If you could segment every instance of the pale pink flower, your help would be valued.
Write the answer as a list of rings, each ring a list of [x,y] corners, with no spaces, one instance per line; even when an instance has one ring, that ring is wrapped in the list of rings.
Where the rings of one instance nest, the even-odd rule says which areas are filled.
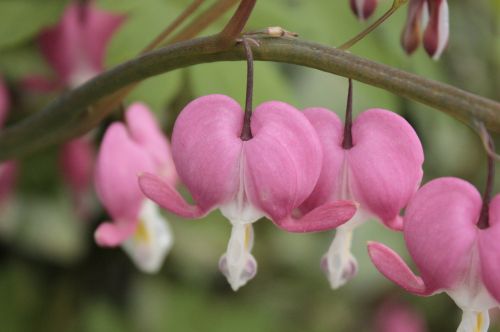
[[[496,196],[489,205],[489,227],[482,229],[477,226],[482,206],[482,198],[476,189],[468,182],[455,178],[441,178],[429,182],[418,191],[407,207],[404,220],[404,236],[408,250],[422,277],[415,275],[406,264],[394,251],[379,243],[369,243],[369,254],[377,269],[390,280],[412,293],[419,295],[427,296],[445,291],[463,311],[462,321],[457,331],[462,332],[486,332],[489,325],[488,309],[499,307],[500,297],[500,213],[500,195]]]
[[[360,20],[365,20],[369,18],[374,12],[377,6],[378,2],[378,0],[350,0],[350,5],[351,9]]]
[[[164,259],[173,244],[173,238],[166,220],[160,215],[158,207],[144,196],[140,190],[137,178],[141,172],[151,172],[173,187],[178,179],[171,157],[170,146],[147,107],[137,103],[129,107],[126,113],[126,124],[117,122],[112,124],[105,133],[97,159],[95,175],[95,185],[98,196],[112,218],[112,222],[104,222],[96,229],[95,236],[96,242],[101,246],[110,247],[121,246],[125,250],[140,269],[146,272],[155,272],[159,270]]]
[[[400,210],[404,208],[418,187],[423,176],[422,165],[424,158],[422,146],[414,130],[409,123],[400,116],[390,111],[379,109],[370,109],[360,114],[352,124],[352,148],[343,148],[344,134],[344,126],[336,114],[328,109],[320,108],[309,108],[303,112],[318,133],[324,154],[324,158],[319,179],[312,193],[301,207],[302,212],[307,212],[327,202],[339,200],[352,200],[359,203],[359,208],[351,220],[337,228],[334,240],[322,261],[322,266],[333,289],[343,285],[357,273],[357,262],[350,250],[352,237],[354,229],[367,220],[373,218],[379,219],[388,227],[398,230],[402,229]]]
[[[217,208],[232,223],[232,231],[226,254],[221,257],[220,268],[227,278],[232,288],[236,290],[255,276],[257,264],[251,253],[253,242],[252,223],[263,217],[267,217],[279,227],[292,232],[307,232],[333,229],[353,216],[356,209],[352,202],[330,202],[318,207],[298,220],[292,217],[292,213],[310,194],[319,176],[322,162],[322,153],[318,137],[313,128],[302,113],[290,105],[275,101],[263,103],[254,110],[250,123],[253,137],[247,140],[241,138],[244,114],[239,104],[229,97],[222,95],[208,95],[194,100],[183,109],[175,124],[172,139],[173,158],[181,179],[193,197],[196,205],[188,204],[171,184],[166,183],[157,176],[147,173],[140,177],[141,188],[147,196],[169,211],[187,218],[200,218]]]

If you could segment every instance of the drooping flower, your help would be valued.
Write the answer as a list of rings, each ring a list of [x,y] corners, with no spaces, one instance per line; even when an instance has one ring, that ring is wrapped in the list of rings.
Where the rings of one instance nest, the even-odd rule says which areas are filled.
[[[380,243],[370,243],[368,247],[370,256],[377,269],[390,280],[413,294],[427,296],[445,291],[463,311],[462,320],[457,332],[486,332],[489,324],[488,309],[500,306],[500,244],[500,195],[496,196],[489,205],[489,227],[483,228],[479,227],[482,204],[481,196],[475,188],[467,182],[456,178],[441,178],[429,182],[418,191],[407,207],[404,219],[404,237],[408,250],[422,277],[415,275],[406,264],[394,251]]]
[[[7,161],[0,164],[0,205],[8,198],[12,191],[14,186],[17,172],[17,163],[14,161]],[[7,118],[10,107],[10,100],[8,91],[4,81],[0,75],[0,131],[3,126]]]
[[[141,172],[150,172],[156,175],[171,186],[175,186],[177,175],[174,167],[168,142],[145,105],[137,103],[129,107],[126,113],[126,125],[122,123],[113,123],[106,132],[97,159],[95,175],[95,185],[98,196],[112,218],[112,222],[104,222],[96,229],[95,236],[96,241],[100,246],[109,247],[122,246],[139,268],[146,272],[157,272],[173,243],[173,238],[166,220],[160,215],[158,207],[144,196],[140,190],[137,178]]]
[[[404,50],[409,54],[413,53],[419,46],[422,36],[422,28],[426,27],[423,36],[424,47],[428,54],[435,59],[438,59],[446,47],[448,42],[449,34],[449,10],[447,0],[410,0],[406,24],[402,34],[401,41]]]
[[[351,9],[360,20],[366,20],[372,15],[376,8],[378,3],[378,0],[350,0],[350,5]]]
[[[44,57],[56,74],[56,78],[52,80],[42,77],[35,76],[26,79],[28,86],[43,91],[64,88],[75,88],[99,73],[104,69],[103,65],[106,47],[112,36],[124,21],[124,17],[112,14],[98,9],[91,3],[81,4],[74,3],[68,6],[64,12],[60,22],[56,25],[42,31],[38,39],[41,52]]]
[[[182,182],[186,185],[197,205],[189,205],[172,186],[156,176],[147,173],[140,177],[140,184],[144,194],[169,211],[186,218],[201,218],[217,207],[231,223],[232,231],[227,250],[218,263],[234,291],[256,276],[257,263],[251,254],[253,240],[252,223],[265,216],[281,228],[291,232],[307,232],[331,229],[351,218],[356,209],[353,202],[331,202],[320,206],[298,220],[292,217],[292,212],[308,197],[317,181],[321,169],[322,153],[319,140],[313,128],[301,112],[287,104],[275,101],[263,103],[255,109],[250,122],[251,133],[250,138],[243,138],[244,113],[238,103],[225,95],[208,95],[194,100],[183,109],[175,124],[172,139],[173,158]]]
[[[425,322],[420,314],[409,306],[407,303],[394,299],[390,299],[383,302],[377,310],[374,322],[374,332],[426,332],[427,330]]]
[[[350,250],[352,237],[354,229],[370,218],[380,219],[387,227],[398,230],[402,228],[399,213],[406,205],[418,187],[422,178],[423,149],[417,135],[409,123],[397,114],[383,109],[370,109],[360,114],[350,127],[350,134],[344,131],[343,125],[335,112],[322,108],[309,108],[303,112],[318,133],[324,153],[324,159],[320,177],[311,195],[300,208],[305,212],[333,200],[352,200],[359,203],[359,209],[351,220],[337,228],[334,239],[321,264],[333,289],[338,288],[357,274],[357,262]],[[351,138],[351,146],[343,147],[346,136]]]

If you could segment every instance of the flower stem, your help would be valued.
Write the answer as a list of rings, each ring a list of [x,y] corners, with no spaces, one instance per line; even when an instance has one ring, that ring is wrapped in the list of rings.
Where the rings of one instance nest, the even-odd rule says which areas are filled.
[[[485,188],[483,195],[483,202],[481,211],[479,219],[477,226],[481,229],[485,229],[489,227],[489,206],[491,199],[494,181],[495,171],[495,161],[494,156],[487,151],[487,180]],[[490,150],[493,151],[495,150],[493,140],[490,134],[486,130],[485,134],[488,139],[487,143]]]
[[[249,44],[249,39],[244,37],[242,40],[242,43],[244,47],[247,61],[247,83],[246,92],[245,107],[244,120],[242,130],[240,137],[243,141],[247,141],[252,139],[251,124],[252,107],[253,91],[253,79],[254,75],[253,60],[253,53],[250,45]]]
[[[221,61],[239,61],[247,57],[239,44],[221,49],[217,36],[194,39],[174,44],[148,53],[118,66],[97,76],[77,88],[62,95],[43,110],[34,114],[23,121],[3,129],[0,133],[0,161],[27,154],[34,151],[81,135],[98,125],[112,110],[96,106],[97,103],[111,103],[110,96],[127,86],[150,77],[197,64]],[[397,95],[417,101],[453,116],[471,126],[477,121],[483,122],[490,131],[500,132],[500,103],[462,90],[452,86],[435,81],[395,68],[368,60],[338,49],[298,39],[260,36],[254,36],[260,46],[252,51],[256,60],[270,61],[294,64],[320,70],[355,80],[384,89]]]
[[[350,77],[348,80],[349,83],[348,88],[348,95],[346,108],[344,132],[342,145],[343,149],[350,149],[353,147],[352,132],[352,113],[353,87],[352,80]]]

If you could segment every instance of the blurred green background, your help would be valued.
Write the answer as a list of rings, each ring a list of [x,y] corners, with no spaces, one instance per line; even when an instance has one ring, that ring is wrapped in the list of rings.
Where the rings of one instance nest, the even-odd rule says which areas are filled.
[[[167,214],[175,235],[175,244],[160,273],[151,276],[140,273],[122,251],[98,248],[93,241],[93,230],[106,216],[102,211],[85,224],[75,217],[67,190],[62,184],[57,169],[56,147],[22,159],[22,171],[15,195],[0,217],[0,331],[7,331],[283,331],[372,331],[374,314],[386,297],[398,298],[425,316],[429,331],[456,331],[461,313],[446,295],[418,298],[405,293],[377,273],[367,257],[366,240],[383,241],[408,259],[401,235],[388,230],[373,220],[356,230],[353,247],[360,267],[358,276],[341,290],[331,291],[319,267],[319,261],[331,241],[332,233],[298,235],[282,233],[267,220],[257,222],[254,255],[260,264],[257,278],[234,294],[217,268],[218,258],[225,250],[230,230],[229,223],[216,211],[203,220],[186,221]],[[407,57],[399,45],[399,39],[406,17],[406,8],[400,10],[381,27],[351,49],[352,53],[453,85],[500,101],[500,0],[450,0],[451,36],[448,48],[438,62],[430,60],[421,47],[412,57]],[[450,117],[424,106],[361,83],[355,83],[354,113],[369,108],[385,108],[403,115],[417,130],[425,149],[425,181],[442,176],[456,176],[469,180],[482,190],[485,182],[485,156],[479,139],[469,128]],[[50,72],[37,50],[35,40],[40,28],[57,23],[67,0],[0,0],[0,72],[6,79],[14,97],[11,123],[41,109],[56,95],[41,97],[26,96],[19,88],[19,80],[29,74]],[[245,95],[245,62],[226,63],[220,62],[175,71],[146,81],[128,98],[128,102],[139,100],[148,102],[167,128],[171,128],[176,113],[191,99],[209,93],[227,94],[242,103]],[[335,46],[352,37],[370,22],[359,23],[348,7],[348,0],[260,0],[246,29],[254,30],[270,26],[280,26],[300,34],[300,38]],[[282,100],[300,107],[322,106],[335,110],[343,117],[347,85],[346,79],[306,68],[258,62],[255,76],[255,104],[271,99]],[[107,10],[126,14],[128,18],[108,47],[106,63],[109,68],[132,57],[181,12],[189,0],[98,0],[96,5]],[[388,0],[381,0],[374,17],[381,15],[392,3]],[[216,33],[228,19],[227,15],[204,34]],[[500,331],[500,322],[493,313],[491,331]]]

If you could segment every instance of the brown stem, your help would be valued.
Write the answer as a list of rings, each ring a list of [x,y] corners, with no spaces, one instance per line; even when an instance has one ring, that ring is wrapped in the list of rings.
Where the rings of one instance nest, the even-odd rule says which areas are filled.
[[[219,34],[220,41],[222,45],[221,46],[229,45],[232,42],[240,35],[250,16],[256,3],[256,0],[241,0],[241,2],[235,13],[231,18],[224,28]]]
[[[495,171],[495,163],[494,156],[487,152],[487,180],[485,190],[483,194],[483,202],[481,211],[479,219],[477,225],[479,229],[485,229],[489,227],[489,204],[491,200],[492,193],[494,181]],[[491,151],[495,151],[493,139],[490,134],[486,130],[486,134],[488,138],[488,145]]]
[[[142,50],[140,54],[144,54],[154,49],[158,46],[174,31],[193,13],[206,1],[204,0],[194,0],[171,24],[150,43]]]
[[[350,48],[365,37],[367,35],[373,31],[398,10],[400,6],[407,2],[407,0],[394,0],[394,1],[390,9],[386,12],[383,15],[367,28],[353,38],[349,40],[337,48],[343,49],[341,50],[346,50]]]
[[[344,132],[342,145],[343,149],[350,149],[353,147],[352,132],[352,110],[353,88],[352,79],[349,78],[348,81],[349,82],[348,87],[348,95],[346,108]]]
[[[246,90],[245,109],[244,120],[240,137],[243,141],[247,141],[253,138],[251,130],[252,103],[253,95],[253,81],[254,75],[253,60],[253,53],[251,47],[247,38],[243,38],[242,41],[245,50],[247,62],[247,85]]]

